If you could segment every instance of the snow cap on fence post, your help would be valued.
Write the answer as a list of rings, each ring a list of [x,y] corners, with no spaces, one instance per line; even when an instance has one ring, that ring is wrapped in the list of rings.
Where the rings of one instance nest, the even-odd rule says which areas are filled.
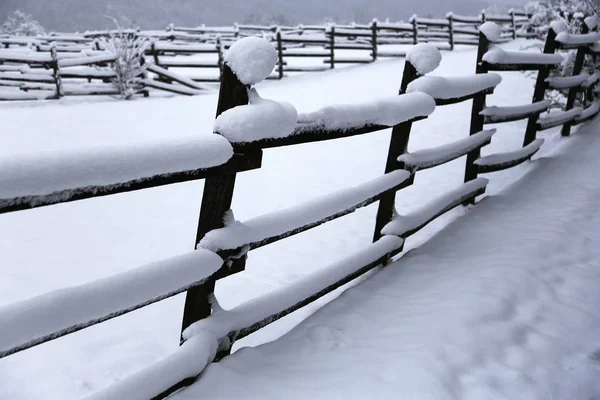
[[[267,78],[274,69],[278,58],[277,52],[271,43],[267,39],[256,37],[246,37],[235,42],[230,48],[225,56],[225,63],[230,67],[232,71],[243,84],[250,86],[260,82]]]
[[[553,21],[550,25],[550,28],[557,34],[562,33],[560,32],[568,31],[568,27],[564,21],[560,20],[555,20],[557,21]]]
[[[439,65],[442,59],[441,53],[437,47],[431,44],[422,43],[413,46],[406,56],[406,61],[410,63],[415,69],[419,75],[423,76],[435,70]]]
[[[500,26],[493,22],[488,22],[483,23],[479,28],[479,31],[486,37],[489,42],[497,42],[501,39],[501,35],[502,31]]]

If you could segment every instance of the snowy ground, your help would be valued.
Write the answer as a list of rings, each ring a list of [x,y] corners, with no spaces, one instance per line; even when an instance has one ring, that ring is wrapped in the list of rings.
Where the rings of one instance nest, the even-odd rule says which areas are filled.
[[[203,182],[194,182],[0,216],[0,253],[4,259],[0,269],[0,306],[49,291],[85,282],[189,251],[193,246]],[[83,397],[167,354],[177,346],[184,298],[180,296],[34,349],[0,360],[0,399],[59,399]],[[3,133],[0,137],[0,155],[138,143],[211,133],[216,103],[216,94],[190,98],[152,98],[126,103],[94,99],[88,103],[65,101],[0,106]],[[237,183],[233,208],[238,219],[243,220],[367,180],[382,174],[389,140],[389,131],[354,138],[266,151],[261,170],[242,173]],[[371,241],[375,209],[373,205],[354,214],[295,237],[251,253],[246,272],[219,282],[216,293],[225,309],[284,285]],[[262,97],[292,102],[299,111],[310,111],[332,103],[358,102],[396,93],[400,84],[403,60],[388,60],[369,65],[292,77],[281,82],[269,81],[257,86]],[[471,103],[438,108],[429,119],[415,124],[409,149],[421,149],[467,137]],[[458,160],[443,167],[418,173],[415,185],[399,194],[396,208],[407,211],[463,182],[464,160]],[[510,105],[530,104],[533,80],[519,73],[507,73],[489,104]],[[242,347],[266,342],[280,336],[325,302],[319,302],[238,343]],[[444,76],[461,75],[474,72],[475,48],[446,53],[441,65],[434,74]],[[524,122],[503,124],[483,154],[514,149],[522,145]],[[496,193],[532,167],[528,165],[494,175],[487,193]],[[455,210],[409,241],[408,247],[415,247],[465,211]],[[541,154],[549,152],[558,142],[555,130],[541,135],[549,139]],[[517,42],[503,47],[514,48],[524,44]]]
[[[173,400],[212,399],[351,399],[490,400],[521,399],[585,400],[600,399],[600,316],[598,312],[600,273],[600,204],[600,184],[597,180],[600,120],[596,120],[552,155],[535,159],[530,172],[521,180],[500,194],[485,199],[462,218],[456,220],[428,242],[344,293],[277,341],[253,348],[245,348],[207,369],[197,383],[175,396]]]

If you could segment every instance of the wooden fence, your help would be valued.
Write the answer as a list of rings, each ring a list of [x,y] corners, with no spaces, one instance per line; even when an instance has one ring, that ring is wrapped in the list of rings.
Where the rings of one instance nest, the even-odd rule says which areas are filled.
[[[444,49],[453,50],[456,45],[477,45],[478,25],[488,20],[501,23],[505,40],[536,35],[525,31],[529,18],[524,12],[511,10],[506,16],[480,14],[477,18],[448,14],[445,19],[432,19],[413,16],[408,23],[393,23],[374,21],[368,24],[281,27],[275,26],[237,25],[230,27],[204,27],[190,28],[169,26],[165,31],[127,31],[127,33],[145,38],[151,43],[145,53],[146,59],[152,66],[141,81],[140,94],[148,96],[148,88],[186,95],[196,95],[207,88],[199,82],[219,82],[222,76],[224,51],[238,38],[257,35],[270,39],[278,51],[278,63],[269,79],[281,79],[289,73],[321,71],[333,68],[341,64],[369,63],[385,57],[405,57],[406,50],[397,46],[421,43],[435,43]],[[107,51],[103,40],[119,32],[98,31],[81,34],[53,34],[29,38],[17,37],[0,37],[0,78],[0,100],[54,99],[74,95],[118,95],[118,89],[110,83],[116,76],[111,65],[117,56]],[[297,59],[317,60],[314,64],[294,64]]]
[[[504,51],[494,47],[492,42],[501,38],[479,34],[476,74],[452,78],[434,77],[407,61],[398,95],[385,100],[385,108],[394,107],[396,120],[382,122],[377,116],[378,107],[360,106],[352,110],[362,114],[368,108],[370,118],[360,118],[341,127],[318,120],[301,121],[290,135],[260,138],[250,141],[236,141],[217,134],[207,142],[191,143],[173,157],[173,149],[151,148],[116,154],[91,153],[81,167],[94,171],[94,181],[87,180],[85,170],[72,177],[72,161],[67,157],[62,161],[53,160],[52,168],[44,168],[45,159],[21,160],[17,163],[0,165],[0,178],[5,183],[0,190],[0,214],[198,179],[206,179],[196,238],[196,250],[186,255],[145,266],[99,281],[47,294],[0,309],[0,358],[72,333],[186,291],[181,346],[169,356],[93,395],[92,399],[160,399],[193,382],[207,364],[228,355],[234,342],[304,306],[389,260],[403,250],[404,241],[439,216],[459,205],[472,203],[485,191],[488,180],[477,175],[511,168],[530,159],[540,148],[543,140],[535,138],[538,131],[562,125],[562,135],[569,135],[570,127],[594,117],[600,109],[596,93],[600,71],[583,72],[586,55],[597,55],[599,34],[587,31],[577,35],[560,32],[560,26],[554,24],[548,35],[543,54]],[[392,128],[384,175],[362,185],[239,224],[227,223],[238,172],[261,168],[263,149],[343,138],[369,133]],[[376,202],[378,206],[373,244],[286,288],[228,310],[215,309],[214,282],[243,271],[250,251],[305,231]],[[394,215],[395,193],[413,184],[416,172],[441,165],[467,155],[464,184],[410,214]],[[469,137],[436,148],[407,153],[411,127],[440,107],[473,100]],[[531,70],[539,72],[531,105],[487,107],[485,99],[501,81],[501,77],[492,71],[516,71]],[[495,129],[484,129],[486,125],[528,119],[523,149],[480,157],[480,149],[490,142]],[[216,116],[224,117],[230,109],[248,104],[249,90],[225,62]],[[574,76],[548,79],[549,71],[562,62],[556,49],[577,49]],[[565,87],[569,92],[566,109],[546,116],[540,116],[551,104],[543,99],[544,90]],[[351,115],[345,106],[329,106],[327,112]],[[142,276],[145,285],[137,285]]]

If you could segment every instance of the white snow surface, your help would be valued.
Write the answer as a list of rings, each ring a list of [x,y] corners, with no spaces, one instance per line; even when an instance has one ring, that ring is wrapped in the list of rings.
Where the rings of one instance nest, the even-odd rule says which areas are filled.
[[[585,72],[580,74],[572,76],[558,77],[551,77],[546,79],[546,83],[547,82],[551,88],[558,89],[568,88],[580,86],[585,84],[591,76]]]
[[[433,218],[444,209],[456,202],[464,201],[465,197],[478,190],[486,187],[489,182],[487,178],[478,178],[462,185],[448,192],[423,206],[417,210],[405,215],[398,215],[383,228],[381,232],[384,235],[392,235],[400,237],[404,237],[408,233],[418,228],[426,223]]]
[[[501,39],[502,31],[501,27],[497,24],[493,22],[489,21],[484,23],[479,27],[479,31],[484,34],[488,41],[494,43],[492,42],[497,42]]]
[[[496,131],[495,129],[482,131],[455,142],[432,148],[404,154],[398,157],[398,161],[404,163],[404,168],[412,172],[419,170],[436,166],[455,159],[475,149],[482,147],[484,144],[489,142]]]
[[[467,76],[453,77],[426,76],[418,78],[408,85],[407,92],[411,93],[416,92],[421,92],[426,93],[436,99],[451,99],[464,97],[487,89],[493,88],[500,84],[502,78],[499,74],[493,73],[477,74]]]
[[[570,45],[591,45],[600,39],[600,33],[596,32],[593,32],[585,34],[572,34],[568,32],[564,31],[559,33],[556,37],[556,41],[563,44]]]
[[[426,43],[420,43],[411,48],[411,50],[407,53],[406,60],[414,66],[419,75],[423,76],[435,70],[439,65],[442,59],[441,51],[434,45]]]
[[[566,23],[562,20],[558,20],[551,22],[550,27],[556,34],[560,34],[562,32],[568,31],[568,27]]]
[[[257,217],[251,220],[242,223],[237,221],[229,226],[209,232],[199,243],[199,247],[215,251],[226,249],[235,249],[248,244],[259,242],[267,238],[280,235],[292,230],[327,219],[348,209],[357,208],[360,204],[381,193],[400,184],[409,178],[410,173],[403,170],[398,170],[351,188],[345,189],[287,209]]]
[[[267,39],[256,37],[245,37],[235,42],[229,49],[225,55],[225,61],[242,83],[246,85],[253,85],[262,81],[270,75],[274,68],[277,62],[277,52],[271,43]]]
[[[231,142],[240,143],[251,142],[263,139],[268,139],[279,138],[288,136],[294,131],[298,118],[298,113],[292,104],[285,102],[278,102],[260,97],[255,88],[248,90],[249,100],[249,104],[235,107],[224,112],[215,120],[213,130],[226,138]]]
[[[598,20],[597,16],[592,15],[584,19],[584,22],[587,27],[591,30],[595,29],[598,25]]]
[[[482,59],[484,61],[493,64],[540,64],[544,65],[547,64],[555,65],[559,64],[563,61],[563,57],[559,54],[552,54],[536,53],[517,51],[506,51],[499,47],[494,47],[485,54]]]
[[[534,162],[534,167],[522,180],[500,195],[488,197],[429,241],[346,292],[276,341],[254,348],[245,348],[207,369],[193,386],[173,396],[175,400],[189,400],[201,398],[236,399],[329,399],[333,398],[358,399],[504,400],[509,399],[547,400],[594,399],[600,392],[600,342],[598,335],[600,316],[598,312],[600,272],[599,196],[600,188],[596,172],[600,166],[597,155],[600,150],[599,121],[595,121],[585,131],[565,141],[562,151]]]
[[[480,112],[480,115],[486,116],[501,117],[506,117],[514,115],[520,115],[527,114],[531,112],[542,112],[548,109],[551,104],[550,100],[542,100],[542,101],[530,104],[517,106],[486,106],[483,111]]]
[[[473,163],[480,166],[499,165],[506,164],[519,159],[530,156],[538,151],[544,142],[544,139],[540,138],[536,139],[526,146],[514,151],[505,152],[488,155],[480,158]]]
[[[298,114],[299,128],[309,129],[318,127],[329,130],[348,129],[364,126],[368,124],[376,124],[388,126],[393,126],[402,122],[418,117],[431,115],[435,108],[435,101],[429,95],[422,93],[410,93],[398,96],[391,96],[359,104],[343,104],[328,106],[312,112]]]
[[[108,316],[113,313],[124,311],[150,301],[176,292],[208,277],[222,266],[223,260],[212,252],[201,249],[187,254],[133,269],[110,277],[80,285],[51,292],[20,302],[0,307],[0,325],[4,327],[0,333],[0,353],[11,348],[84,323]]]
[[[44,195],[59,191],[89,186],[102,186],[123,183],[147,177],[151,177],[171,173],[189,171],[221,165],[228,161],[234,153],[229,142],[219,135],[196,135],[195,137],[179,138],[134,144],[127,146],[103,146],[83,150],[49,151],[32,154],[3,154],[0,158],[0,199],[9,199],[23,196]]]

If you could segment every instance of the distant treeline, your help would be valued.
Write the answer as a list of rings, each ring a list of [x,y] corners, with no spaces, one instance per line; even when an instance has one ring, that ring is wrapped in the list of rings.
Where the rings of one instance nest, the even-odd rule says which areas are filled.
[[[513,5],[522,8],[524,0],[498,0],[494,1],[476,0],[382,0],[373,1],[365,0],[273,0],[269,1],[257,0],[86,0],[0,0],[0,22],[5,20],[8,15],[17,9],[29,13],[49,31],[69,32],[113,28],[114,24],[103,16],[108,15],[119,19],[125,26],[130,25],[143,28],[154,28],[171,23],[178,25],[194,26],[202,24],[213,25],[230,25],[234,22],[264,24],[276,23],[282,25],[304,23],[321,23],[328,20],[343,23],[353,21],[362,23],[371,21],[375,17],[382,21],[389,17],[391,21],[406,20],[413,14],[424,16],[443,16],[449,10],[459,14],[472,15],[495,4],[507,9]]]

